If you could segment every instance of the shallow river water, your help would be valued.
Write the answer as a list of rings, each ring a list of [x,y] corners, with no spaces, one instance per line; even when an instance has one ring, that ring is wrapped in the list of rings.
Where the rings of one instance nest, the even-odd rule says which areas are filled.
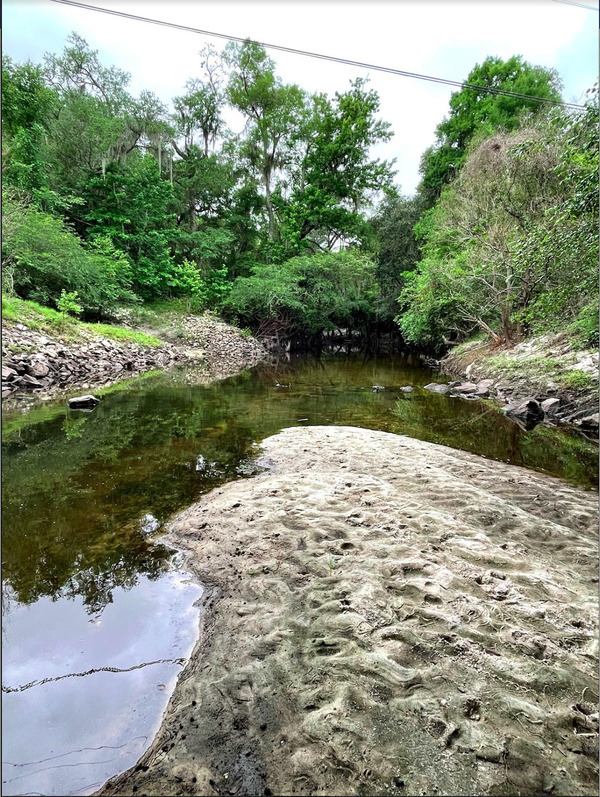
[[[26,411],[11,410],[3,415],[2,503],[3,667],[3,795],[90,794],[110,776],[133,765],[151,741],[183,665],[196,641],[200,587],[182,573],[177,551],[160,541],[167,518],[222,482],[253,475],[261,439],[296,425],[353,425],[407,435],[549,473],[590,489],[597,486],[597,445],[569,431],[539,426],[527,433],[506,418],[490,403],[436,395],[421,388],[438,376],[409,358],[301,358],[275,366],[267,365],[210,386],[196,385],[193,372],[148,375],[106,392],[94,412],[69,411],[63,398]],[[399,390],[405,385],[415,386],[410,394]]]

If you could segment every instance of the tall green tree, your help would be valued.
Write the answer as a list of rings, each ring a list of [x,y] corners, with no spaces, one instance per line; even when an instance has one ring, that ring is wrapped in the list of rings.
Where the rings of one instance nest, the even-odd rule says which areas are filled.
[[[301,123],[306,110],[306,94],[297,85],[285,85],[275,74],[275,64],[267,55],[265,49],[254,41],[246,40],[243,44],[229,43],[225,49],[225,58],[231,71],[227,91],[230,103],[245,115],[248,121],[245,138],[240,145],[240,156],[260,175],[265,196],[265,204],[268,220],[268,237],[272,242],[278,235],[278,227],[273,199],[275,173],[286,165],[288,154],[286,144]]]
[[[287,232],[292,250],[329,251],[343,243],[359,243],[369,232],[361,211],[370,205],[374,198],[392,187],[393,170],[391,163],[370,157],[370,149],[374,144],[391,139],[390,125],[378,118],[379,100],[377,93],[366,88],[367,81],[358,78],[344,94],[337,93],[331,102],[323,94],[314,98],[311,118],[306,126],[306,151],[294,178],[294,187],[286,213]]]
[[[8,56],[3,56],[2,63],[2,154],[3,176],[5,183],[30,194],[46,187],[48,179],[48,153],[47,140],[53,115],[57,106],[58,98],[56,92],[46,86],[42,68],[31,63],[15,64]]]
[[[422,180],[419,189],[429,208],[437,200],[444,186],[448,184],[458,175],[466,156],[467,146],[476,134],[480,140],[498,130],[512,131],[518,126],[525,113],[536,114],[545,108],[546,104],[533,100],[481,91],[465,87],[451,95],[449,115],[437,126],[435,144],[424,152],[421,163]],[[467,77],[466,83],[494,90],[498,89],[541,98],[560,101],[560,82],[557,71],[529,64],[519,56],[513,56],[505,61],[497,57],[489,57],[481,64],[476,65]]]
[[[413,197],[396,196],[392,195],[386,198],[370,222],[374,230],[378,244],[377,265],[376,272],[381,291],[381,311],[387,317],[391,318],[398,312],[397,299],[404,287],[406,275],[415,270],[420,258],[420,247],[415,232],[415,228],[424,210],[422,198],[418,194]]]
[[[159,176],[157,160],[150,155],[139,156],[124,166],[114,163],[107,167],[104,175],[100,174],[88,180],[84,195],[85,205],[83,220],[87,227],[89,240],[99,237],[108,237],[114,245],[128,256],[132,267],[132,285],[136,293],[144,299],[151,299],[167,294],[177,284],[170,245],[175,222],[173,189],[170,183]]]

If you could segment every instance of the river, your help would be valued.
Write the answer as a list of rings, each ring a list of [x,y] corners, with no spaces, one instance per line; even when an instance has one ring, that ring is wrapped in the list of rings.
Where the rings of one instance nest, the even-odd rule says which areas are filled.
[[[192,371],[153,374],[105,391],[99,406],[91,412],[69,411],[64,399],[3,414],[2,462],[3,688],[3,794],[90,794],[112,775],[131,766],[151,742],[177,678],[195,642],[202,587],[185,576],[178,552],[160,539],[169,517],[221,483],[254,475],[261,440],[291,425],[350,425],[403,434],[548,473],[590,489],[597,488],[597,445],[568,430],[538,426],[528,433],[503,416],[492,403],[437,395],[421,388],[439,375],[409,357],[343,357],[318,359],[301,357],[275,365],[265,365],[213,385],[198,384]]]

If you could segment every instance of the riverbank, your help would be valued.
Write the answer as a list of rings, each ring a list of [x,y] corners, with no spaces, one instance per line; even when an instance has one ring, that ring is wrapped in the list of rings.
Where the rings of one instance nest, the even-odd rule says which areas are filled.
[[[597,496],[552,478],[462,452],[400,436],[348,427],[288,428],[263,443],[266,473],[219,488],[176,517],[170,528],[172,539],[186,550],[190,568],[205,586],[199,641],[171,699],[156,739],[135,767],[107,783],[97,795],[333,794],[595,794],[597,790]]]
[[[565,332],[527,340],[511,348],[493,347],[488,341],[471,341],[457,347],[439,362],[442,372],[454,378],[459,377],[475,384],[487,380],[489,394],[506,404],[516,405],[533,398],[539,405],[546,401],[545,421],[568,423],[585,430],[598,431],[598,375],[599,359],[597,350],[575,350]]]
[[[178,364],[193,364],[200,380],[205,382],[230,376],[267,358],[268,354],[259,342],[213,317],[186,316],[178,322],[178,335],[171,340],[162,340],[148,333],[104,325],[98,327],[104,334],[95,332],[94,325],[67,324],[63,333],[54,328],[36,329],[30,325],[2,320],[2,399],[13,403],[26,394],[41,399],[79,390],[90,390],[111,385],[123,379],[157,369],[165,370]],[[129,335],[133,340],[118,340],[118,335]]]

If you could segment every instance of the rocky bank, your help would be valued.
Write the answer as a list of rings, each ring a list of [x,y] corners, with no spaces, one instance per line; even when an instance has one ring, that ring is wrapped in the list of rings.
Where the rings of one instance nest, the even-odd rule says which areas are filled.
[[[28,394],[40,397],[109,385],[121,379],[155,369],[165,369],[181,363],[195,363],[206,381],[229,376],[251,366],[268,357],[266,350],[255,339],[245,336],[237,329],[212,318],[187,317],[181,323],[185,334],[184,338],[164,342],[158,347],[116,341],[81,330],[78,341],[71,341],[59,336],[50,337],[20,324],[2,323],[2,399]]]
[[[468,398],[493,397],[503,403],[507,413],[529,425],[543,420],[548,423],[568,423],[597,438],[598,432],[598,383],[599,355],[597,350],[574,350],[566,334],[562,333],[527,340],[511,348],[498,349],[485,342],[474,342],[458,347],[438,363],[443,373],[455,378],[462,377],[461,382],[449,381],[445,391]]]
[[[188,565],[205,586],[199,641],[177,685],[154,742],[135,767],[108,782],[97,794],[110,795],[542,795],[595,795],[598,787],[598,585],[597,496],[543,475],[407,437],[349,427],[289,428],[264,442],[263,474],[221,487],[175,518],[170,528],[171,540],[187,552]]]

